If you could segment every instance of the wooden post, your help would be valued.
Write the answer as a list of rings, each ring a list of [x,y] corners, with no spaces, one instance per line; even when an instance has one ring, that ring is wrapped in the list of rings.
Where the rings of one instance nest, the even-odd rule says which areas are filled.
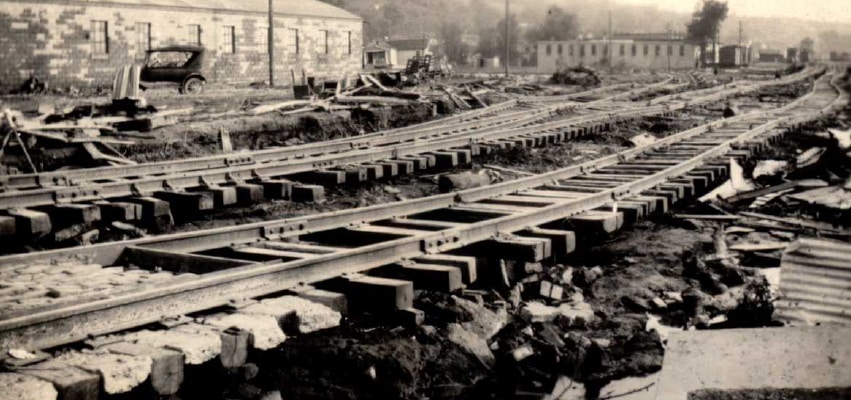
[[[268,45],[269,68],[269,77],[270,87],[274,87],[274,21],[273,0],[269,0],[268,17],[268,40],[267,47]]]

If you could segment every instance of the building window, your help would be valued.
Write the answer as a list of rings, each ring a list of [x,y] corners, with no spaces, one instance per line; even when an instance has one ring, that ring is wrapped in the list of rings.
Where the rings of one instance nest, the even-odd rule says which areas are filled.
[[[668,56],[672,56],[673,54],[673,46],[669,44],[667,47],[667,54]]]
[[[591,55],[594,56],[596,55],[596,44],[592,44],[591,47]]]
[[[551,55],[552,49],[550,44],[547,44],[545,48],[545,52],[547,56]]]
[[[582,45],[579,45],[579,53],[580,57],[584,57],[585,55],[585,48],[584,44],[580,44]]]
[[[649,54],[649,45],[645,44],[643,47],[643,54],[644,56],[648,56]]]
[[[325,30],[320,30],[320,53],[323,54],[328,54],[329,52],[329,31]]]
[[[558,55],[562,55],[563,53],[563,46],[562,44],[558,44],[557,47],[557,53]]]
[[[568,54],[569,56],[573,56],[574,54],[574,48],[573,44],[570,44],[568,47]]]
[[[222,40],[223,47],[222,49],[225,54],[236,54],[236,45],[235,26],[223,26],[223,42]]]
[[[625,45],[623,44],[621,44],[619,48],[619,54],[620,56],[624,56],[625,54]]]
[[[201,26],[197,24],[189,24],[188,27],[188,39],[187,43],[191,45],[202,46],[201,30]]]
[[[298,29],[289,29],[288,42],[288,50],[290,54],[299,54],[299,33]]]
[[[91,30],[92,52],[95,54],[109,54],[109,48],[108,25],[107,21],[91,21]]]
[[[633,44],[632,46],[631,44],[631,54],[634,58],[637,54],[637,45]]]
[[[685,56],[685,49],[684,45],[680,45],[679,50],[680,57],[681,57]]]
[[[260,52],[268,54],[270,29],[267,27],[263,27],[258,30],[259,34],[257,42],[260,48]]]
[[[139,54],[144,54],[146,51],[151,49],[151,23],[136,23],[135,27],[137,36],[137,49]]]
[[[351,31],[347,31],[347,54],[350,55],[352,54],[352,47],[353,49],[352,42],[352,33]]]
[[[606,57],[609,55],[609,50],[608,45],[604,45],[603,48],[602,55]]]
[[[655,56],[657,57],[661,55],[661,46],[657,44],[656,46],[655,44]]]

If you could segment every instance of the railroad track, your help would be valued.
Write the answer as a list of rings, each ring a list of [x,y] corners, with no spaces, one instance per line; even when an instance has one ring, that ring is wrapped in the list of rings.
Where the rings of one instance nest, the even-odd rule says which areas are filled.
[[[79,170],[5,176],[0,182],[5,190],[19,190],[60,186],[71,186],[93,180],[125,179],[129,177],[170,173],[176,173],[257,163],[345,151],[372,146],[382,146],[416,138],[423,135],[444,134],[466,130],[497,126],[509,127],[539,120],[550,111],[560,107],[544,107],[525,101],[512,100],[445,118],[404,127],[376,132],[371,134],[307,144],[246,152],[236,155],[221,155],[174,161],[149,163],[135,166],[104,167]],[[640,93],[668,83],[668,81],[637,88],[626,84],[608,86],[564,96],[557,96],[560,103],[580,98],[598,97],[584,103],[589,105],[610,100],[622,94]],[[604,97],[598,95],[612,92],[616,94]]]
[[[285,339],[277,323],[295,309],[303,310],[305,300],[337,307],[345,301],[349,310],[412,315],[413,288],[452,292],[478,280],[501,276],[499,264],[476,265],[478,259],[534,262],[571,253],[577,240],[608,233],[635,219],[662,211],[678,200],[706,190],[727,174],[728,158],[744,158],[790,129],[841,108],[849,99],[824,77],[817,81],[811,93],[783,107],[709,123],[644,146],[569,168],[482,188],[359,209],[197,232],[0,258],[0,349],[6,356],[12,349],[33,351],[85,340],[97,351],[64,353],[55,360],[37,352],[33,360],[7,359],[15,373],[0,376],[6,382],[24,375],[55,383],[59,390],[72,390],[59,384],[57,374],[44,376],[44,369],[91,368],[105,358],[124,357],[121,365],[169,363],[167,374],[150,369],[152,389],[165,396],[180,388],[174,360],[198,365],[220,356],[225,367],[239,362],[232,353],[217,355],[225,346],[273,348]],[[98,370],[109,394],[133,389],[116,385],[114,375]],[[161,327],[97,337],[146,325],[161,322]],[[231,312],[210,311],[230,304]],[[134,381],[137,386],[148,379],[144,374]],[[197,312],[194,319],[180,317]]]
[[[65,172],[44,176],[24,176],[11,185],[20,187],[26,180],[39,182],[37,189],[11,190],[0,193],[0,210],[7,210],[5,216],[0,216],[0,232],[13,233],[20,238],[40,237],[52,231],[73,228],[101,220],[129,222],[138,221],[171,223],[172,212],[189,215],[238,203],[249,204],[268,198],[312,201],[323,197],[322,186],[371,180],[433,167],[447,168],[470,162],[474,155],[510,146],[542,145],[602,131],[618,121],[645,116],[667,114],[686,107],[714,102],[732,95],[802,79],[814,75],[817,71],[809,70],[803,73],[767,83],[751,83],[707,89],[665,96],[663,101],[629,107],[609,100],[613,97],[649,90],[645,87],[584,103],[581,107],[571,104],[577,115],[551,119],[558,106],[513,112],[485,120],[496,125],[482,124],[479,120],[452,122],[447,126],[442,125],[408,128],[360,137],[281,149],[266,150],[233,156],[223,156],[126,167],[77,171],[71,180]],[[294,184],[287,177],[310,185]],[[475,117],[491,112],[486,109]],[[504,110],[507,104],[496,107]],[[58,182],[64,185],[49,186]]]

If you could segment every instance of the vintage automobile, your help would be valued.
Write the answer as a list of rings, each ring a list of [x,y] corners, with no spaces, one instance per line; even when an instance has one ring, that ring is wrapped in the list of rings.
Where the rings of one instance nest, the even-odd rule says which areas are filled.
[[[204,47],[184,45],[185,46],[171,46],[154,49],[147,51],[145,60],[141,72],[141,81],[150,83],[161,82],[179,83],[179,93],[186,94],[202,93],[206,80],[202,72],[203,63],[206,51]]]

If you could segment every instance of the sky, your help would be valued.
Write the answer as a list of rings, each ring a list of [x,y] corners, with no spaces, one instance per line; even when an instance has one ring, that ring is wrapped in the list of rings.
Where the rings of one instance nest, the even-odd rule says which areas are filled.
[[[731,15],[747,17],[769,17],[792,18],[802,18],[819,21],[851,23],[851,0],[728,0]],[[623,3],[647,5],[655,5],[661,8],[684,12],[692,12],[700,1],[696,0],[614,0],[619,3]]]

